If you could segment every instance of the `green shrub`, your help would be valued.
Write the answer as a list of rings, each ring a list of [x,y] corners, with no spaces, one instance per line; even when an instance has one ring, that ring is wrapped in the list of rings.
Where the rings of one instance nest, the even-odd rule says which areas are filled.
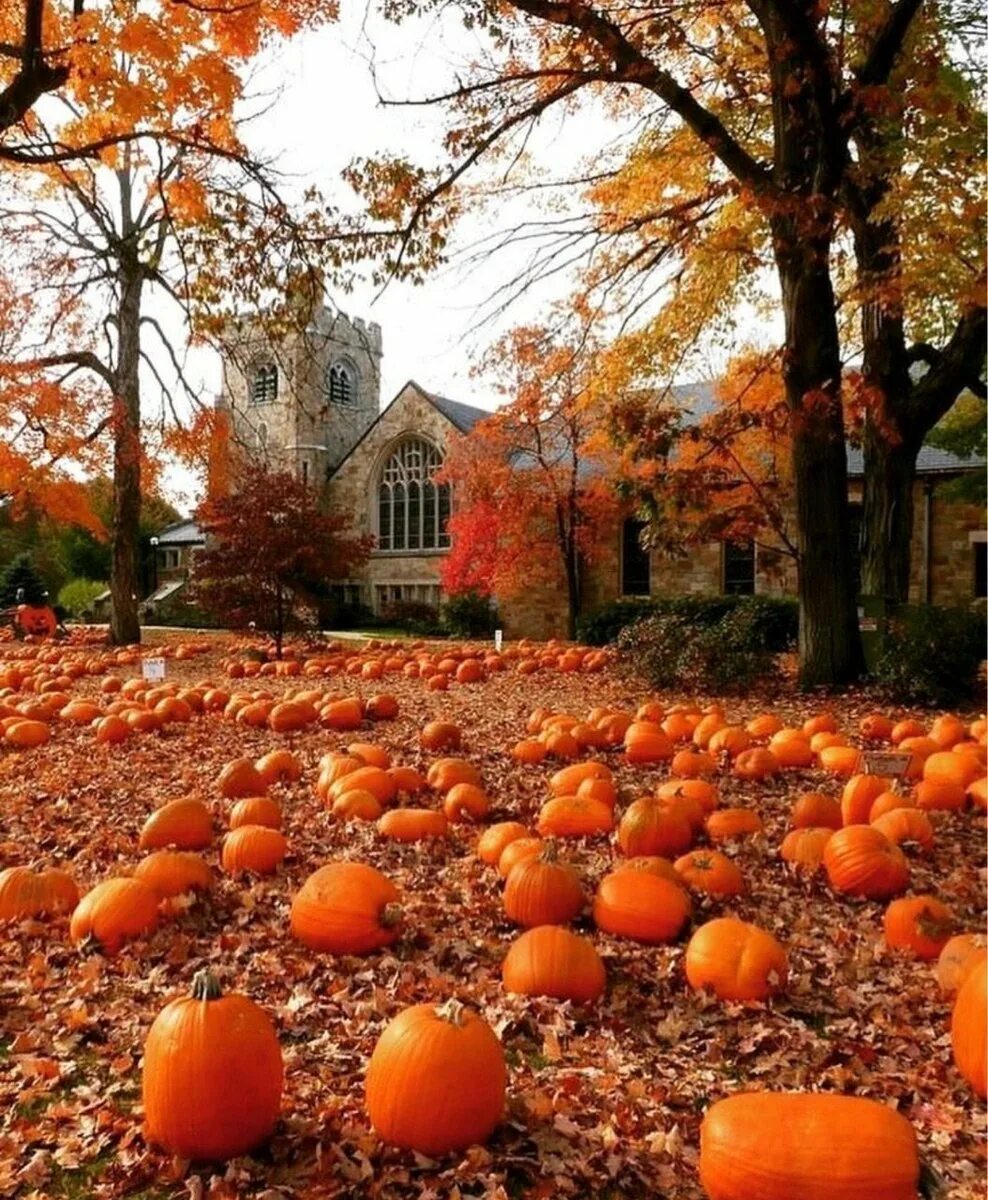
[[[975,609],[925,606],[903,606],[891,620],[883,651],[874,669],[874,678],[895,702],[947,705],[973,698],[978,690],[979,669],[985,654],[985,615]]]
[[[91,610],[96,599],[100,595],[106,590],[108,585],[104,582],[95,581],[80,578],[71,580],[60,589],[58,595],[58,604],[66,610],[71,617],[78,619],[82,617]]]
[[[48,593],[43,579],[33,565],[30,555],[25,553],[18,556],[8,563],[0,576],[0,607],[10,607],[20,603],[35,606],[42,605],[48,602]]]
[[[750,615],[737,605],[734,612],[711,624],[700,624],[692,617],[675,613],[647,617],[625,628],[619,636],[618,644],[638,673],[653,687],[702,689],[719,692],[744,691],[772,669],[774,653],[753,639]]]
[[[736,614],[740,626],[753,647],[778,652],[792,648],[798,640],[798,601],[789,597],[716,595],[711,596],[659,597],[615,601],[592,614],[581,624],[578,635],[582,641],[592,645],[602,645],[618,641],[621,631],[644,617],[675,617],[684,621],[691,631],[713,627],[732,614]]]
[[[458,637],[478,637],[492,633],[496,623],[496,617],[489,598],[474,591],[468,591],[448,597],[443,606],[441,617],[443,627],[452,635]]]
[[[397,628],[414,634],[431,636],[441,631],[437,609],[423,602],[400,600],[382,606],[379,616],[379,625]]]

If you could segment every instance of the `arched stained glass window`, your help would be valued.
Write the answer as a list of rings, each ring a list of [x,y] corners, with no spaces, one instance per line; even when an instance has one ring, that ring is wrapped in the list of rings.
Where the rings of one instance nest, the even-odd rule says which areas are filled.
[[[434,550],[446,548],[450,545],[447,527],[451,505],[450,487],[447,483],[437,484],[433,478],[442,465],[442,453],[432,444],[417,438],[407,438],[397,443],[382,467],[377,496],[378,547],[382,550]]]

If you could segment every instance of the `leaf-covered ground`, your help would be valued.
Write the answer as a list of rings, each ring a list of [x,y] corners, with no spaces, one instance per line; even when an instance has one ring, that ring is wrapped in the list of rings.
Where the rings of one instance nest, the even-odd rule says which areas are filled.
[[[439,716],[456,720],[494,806],[488,820],[534,821],[556,763],[520,767],[509,755],[535,705],[581,716],[599,703],[632,710],[647,696],[644,687],[610,669],[602,673],[494,674],[484,683],[434,692],[396,672],[377,683],[343,676],[314,682],[340,694],[394,693],[401,705],[400,717],[348,735],[319,728],[282,736],[209,715],[113,746],[96,746],[91,729],[56,723],[48,745],[23,752],[0,749],[0,866],[64,863],[84,889],[138,864],[137,834],[149,813],[166,800],[194,792],[211,802],[215,820],[213,893],[112,959],[80,955],[69,940],[67,917],[0,927],[0,1196],[35,1197],[437,1197],[698,1197],[698,1129],[706,1105],[739,1089],[818,1089],[872,1096],[896,1107],[914,1124],[925,1161],[941,1176],[946,1197],[983,1195],[985,1110],[951,1064],[948,999],[941,996],[931,966],[888,951],[881,936],[882,904],[841,900],[821,880],[801,881],[783,868],[777,853],[794,797],[811,788],[839,795],[840,783],[814,770],[785,772],[779,781],[754,784],[721,775],[721,803],[755,806],[765,821],[765,835],[729,847],[746,876],[747,895],[727,904],[694,899],[693,924],[731,912],[773,931],[790,949],[790,982],[772,1004],[727,1005],[690,992],[681,967],[685,941],[651,948],[600,934],[586,915],[575,927],[592,937],[607,966],[607,997],[590,1008],[507,995],[500,983],[500,961],[516,932],[503,915],[498,876],[472,853],[479,831],[454,825],[448,838],[408,846],[385,842],[371,825],[338,823],[312,792],[319,757],[359,739],[381,743],[397,762],[425,769],[433,757],[418,746],[422,723]],[[208,962],[228,989],[246,992],[275,1018],[287,1068],[282,1120],[274,1139],[259,1154],[223,1165],[176,1162],[143,1140],[140,1087],[142,1044],[155,1014]],[[509,1098],[504,1120],[487,1145],[439,1163],[382,1146],[362,1111],[363,1072],[380,1031],[401,1008],[454,995],[475,1006],[500,1034],[510,1067]],[[291,940],[288,918],[290,900],[312,869],[338,858],[361,859],[381,869],[400,886],[406,931],[393,949],[361,959],[321,958]],[[225,761],[284,745],[306,765],[301,782],[271,789],[283,805],[290,855],[276,876],[236,882],[220,872],[218,854],[230,804],[219,797],[215,781]],[[961,930],[984,929],[985,816],[969,812],[937,814],[934,853],[911,858],[913,892],[933,892],[951,905]],[[225,680],[219,663],[230,647],[218,638],[210,655],[168,664],[168,681],[283,693],[311,683],[295,679]],[[563,851],[585,874],[588,896],[615,856],[607,837],[567,840]],[[632,767],[613,749],[603,754],[629,798],[651,791],[669,768]],[[787,724],[800,722],[823,705],[795,696],[771,705]],[[853,734],[868,703],[853,697],[825,704]],[[725,702],[730,717],[745,720],[766,707],[755,699]],[[70,694],[97,696],[102,677],[83,677]],[[709,698],[662,696],[663,703]]]

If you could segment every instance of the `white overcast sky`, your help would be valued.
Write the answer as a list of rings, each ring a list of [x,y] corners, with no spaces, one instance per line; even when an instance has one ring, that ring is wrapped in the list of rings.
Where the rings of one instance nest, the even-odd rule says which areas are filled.
[[[485,39],[464,29],[453,6],[441,14],[395,26],[374,15],[381,5],[369,8],[365,0],[342,0],[339,22],[281,45],[267,56],[250,81],[250,90],[259,96],[272,95],[266,112],[250,124],[246,138],[253,147],[276,156],[278,167],[301,189],[315,185],[331,203],[350,208],[356,201],[340,174],[353,158],[391,152],[406,154],[426,164],[440,157],[445,118],[438,108],[382,105],[374,82],[391,99],[415,99],[444,89],[484,55]],[[539,320],[552,302],[568,293],[566,277],[527,292],[498,322],[479,323],[486,302],[500,284],[511,278],[526,256],[516,246],[484,262],[467,264],[462,254],[419,286],[394,282],[381,294],[370,284],[333,299],[343,311],[380,323],[383,332],[382,403],[387,404],[410,377],[429,389],[481,407],[494,408],[498,400],[491,383],[470,373],[499,334],[516,324]],[[582,162],[585,154],[621,132],[600,108],[575,116],[549,111],[528,144],[529,157],[555,174]],[[520,201],[483,219],[464,222],[457,236],[462,247],[531,211]],[[195,361],[206,395],[219,392],[219,359],[203,355]],[[171,472],[166,482],[177,503],[189,508],[196,490],[185,473]],[[693,375],[711,375],[717,364]],[[738,331],[745,340],[758,330]]]

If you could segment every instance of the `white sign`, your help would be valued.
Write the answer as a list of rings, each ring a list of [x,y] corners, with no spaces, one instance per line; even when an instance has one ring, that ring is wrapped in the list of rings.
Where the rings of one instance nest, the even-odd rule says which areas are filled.
[[[497,628],[494,632],[494,643],[496,652],[500,653],[502,648],[503,636],[503,631]]]
[[[151,659],[146,659],[142,661],[142,676],[144,680],[151,681],[164,680],[166,671],[166,663],[164,658],[153,658]]]

